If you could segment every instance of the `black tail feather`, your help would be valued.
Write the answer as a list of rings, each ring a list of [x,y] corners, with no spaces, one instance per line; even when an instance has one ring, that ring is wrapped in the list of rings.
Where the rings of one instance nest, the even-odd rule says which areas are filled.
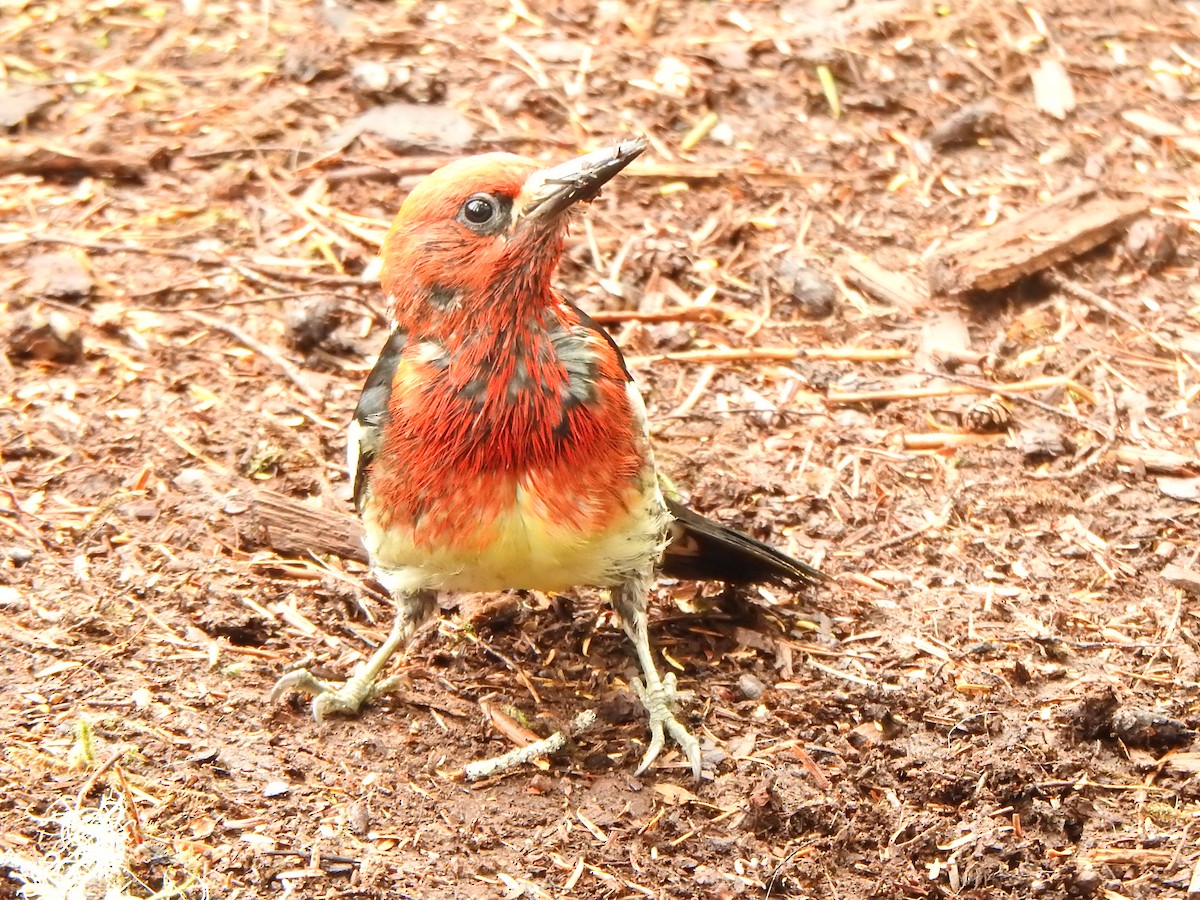
[[[668,498],[666,503],[675,519],[672,529],[671,541],[664,552],[660,569],[666,576],[688,580],[711,580],[737,584],[762,583],[816,585],[829,580],[829,576],[750,536],[712,521]]]

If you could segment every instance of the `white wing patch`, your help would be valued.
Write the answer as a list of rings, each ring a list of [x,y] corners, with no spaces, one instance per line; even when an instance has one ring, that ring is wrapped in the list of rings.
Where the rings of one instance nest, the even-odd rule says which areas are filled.
[[[626,384],[627,396],[631,410],[648,446],[650,439],[648,416],[644,401],[636,382],[631,379]],[[647,453],[651,452],[647,446]]]

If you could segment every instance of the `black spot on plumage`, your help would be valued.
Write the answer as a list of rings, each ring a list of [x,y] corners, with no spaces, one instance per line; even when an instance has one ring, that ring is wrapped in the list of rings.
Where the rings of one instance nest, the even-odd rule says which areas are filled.
[[[461,292],[456,289],[440,284],[434,284],[427,289],[427,297],[429,304],[442,312],[456,307],[461,299]]]
[[[599,376],[599,360],[596,351],[588,342],[588,328],[581,326],[571,328],[555,327],[551,332],[551,342],[555,360],[565,371],[567,378],[559,390],[559,399],[567,411],[585,403],[594,402],[596,395],[596,383]]]
[[[509,402],[518,402],[522,396],[528,393],[533,386],[533,381],[524,351],[520,353],[513,359],[513,370],[506,389],[506,396]]]
[[[488,380],[484,374],[479,374],[469,380],[457,393],[460,398],[470,402],[475,409],[482,407],[487,392]]]
[[[552,430],[552,436],[555,441],[559,443],[563,443],[570,439],[572,429],[570,421],[569,411],[565,409],[558,423]]]
[[[617,344],[610,334],[597,322],[582,310],[570,303],[565,304],[579,316],[579,327],[586,332],[593,332],[600,336],[603,341],[608,344],[620,366],[627,381],[633,381],[632,376],[625,363],[624,358]]]

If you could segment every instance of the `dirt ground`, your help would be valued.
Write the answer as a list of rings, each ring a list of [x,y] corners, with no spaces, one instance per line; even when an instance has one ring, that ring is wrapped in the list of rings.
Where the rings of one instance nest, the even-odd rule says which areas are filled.
[[[55,809],[125,799],[136,896],[461,897],[1200,898],[1200,627],[1197,529],[1200,493],[1200,249],[1200,7],[1194,2],[690,2],[262,2],[12,2],[0,5],[0,432],[0,854],[48,853]],[[390,612],[356,561],[279,550],[280,537],[253,525],[253,489],[266,488],[328,510],[349,511],[343,429],[384,334],[377,286],[362,276],[407,188],[442,160],[498,148],[554,161],[638,133],[652,146],[581,218],[558,281],[610,325],[647,397],[661,466],[697,508],[822,566],[836,581],[808,595],[663,582],[656,591],[652,639],[696,700],[684,715],[706,748],[706,779],[697,785],[674,750],[646,777],[633,777],[647,730],[628,683],[636,668],[600,594],[445,597],[441,622],[396,667],[404,683],[357,718],[315,724],[302,701],[267,702],[273,681],[296,664],[343,676],[386,634]],[[1107,203],[1141,200],[1147,217],[1094,249],[1073,244],[1052,269],[985,295],[928,291],[927,267],[948,243],[1029,211],[1087,178]],[[589,707],[601,721],[553,760],[472,785],[451,777],[466,762],[510,750],[501,713],[546,736]],[[863,257],[884,270],[891,290],[862,288]]]

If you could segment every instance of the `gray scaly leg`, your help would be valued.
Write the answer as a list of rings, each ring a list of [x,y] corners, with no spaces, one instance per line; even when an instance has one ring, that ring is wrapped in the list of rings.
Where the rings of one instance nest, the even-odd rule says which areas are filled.
[[[298,691],[313,696],[312,710],[315,719],[320,722],[325,716],[335,713],[347,715],[357,714],[365,703],[393,688],[392,679],[376,681],[391,657],[433,613],[436,607],[436,593],[426,591],[395,596],[397,611],[389,636],[341,687],[317,678],[305,669],[296,670],[285,675],[275,685],[270,696],[271,701],[276,701],[288,691]]]
[[[701,778],[701,756],[699,743],[674,716],[673,709],[677,694],[675,674],[670,672],[664,680],[658,674],[653,657],[648,634],[647,599],[649,584],[649,574],[641,574],[633,577],[612,592],[612,601],[623,629],[634,646],[643,679],[634,679],[633,686],[649,714],[651,740],[636,774],[641,774],[647,770],[662,750],[665,742],[664,730],[680,747],[689,761],[696,779]]]

